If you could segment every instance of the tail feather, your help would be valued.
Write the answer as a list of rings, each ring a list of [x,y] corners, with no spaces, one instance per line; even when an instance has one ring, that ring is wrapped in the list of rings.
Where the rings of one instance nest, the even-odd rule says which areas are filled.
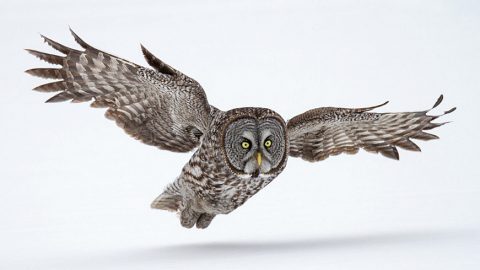
[[[164,192],[159,195],[151,204],[151,208],[164,210],[176,212],[178,211],[182,204],[183,198],[181,191],[181,184],[179,179],[177,178],[174,182],[167,186]]]
[[[182,201],[182,196],[178,194],[170,194],[166,192],[164,192],[158,196],[151,204],[151,208],[165,210],[169,211],[176,212],[178,211],[181,205]]]

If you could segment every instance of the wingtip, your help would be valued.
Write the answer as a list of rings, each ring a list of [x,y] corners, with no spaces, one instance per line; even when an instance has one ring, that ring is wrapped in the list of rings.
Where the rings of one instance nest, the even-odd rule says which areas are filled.
[[[51,64],[60,65],[64,64],[63,63],[64,58],[58,55],[51,54],[38,51],[30,49],[25,49],[28,53],[40,59]]]
[[[380,107],[384,106],[390,102],[388,101],[386,101],[382,103],[381,104],[369,107],[361,108],[355,110],[359,112],[364,112],[373,110]]]
[[[35,72],[34,70],[36,69],[28,69],[24,71],[26,73],[33,76],[37,76],[35,74]]]
[[[40,34],[40,37],[45,41],[43,42],[47,42],[48,44],[48,40],[51,40],[49,38],[42,34]]]
[[[152,54],[141,42],[140,44],[141,50],[143,55],[145,56],[143,57],[150,57],[151,54],[152,56]]]
[[[178,74],[178,72],[174,69],[169,66],[152,54],[147,48],[142,45],[144,44],[140,44],[143,55],[149,65],[153,67],[156,70],[164,74],[173,75],[173,76]]]
[[[436,101],[432,108],[432,109],[435,108],[441,104],[443,100],[443,95],[442,93]]]
[[[85,49],[91,48],[92,47],[88,44],[75,33],[69,25],[69,30],[74,38],[74,39],[79,45]]]
[[[56,96],[54,96],[50,98],[45,101],[44,103],[57,103],[65,101],[66,100],[61,100]]]
[[[43,39],[45,43],[46,43],[53,48],[58,51],[63,53],[67,55],[72,51],[77,51],[73,49],[59,43],[43,35],[40,35]]]
[[[32,55],[37,56],[36,51],[32,49],[24,49],[26,52]]]
[[[425,113],[439,106],[442,102],[444,97],[443,94],[441,94],[433,106],[430,110],[425,111]],[[458,107],[454,107],[450,109],[445,111],[444,112],[443,114],[435,116],[435,118],[437,118],[444,115],[454,112],[457,108]]]
[[[457,108],[458,107],[454,107],[444,112],[444,114],[448,114],[454,112]]]
[[[397,149],[395,147],[395,160],[398,160],[396,161],[400,160],[400,156]]]

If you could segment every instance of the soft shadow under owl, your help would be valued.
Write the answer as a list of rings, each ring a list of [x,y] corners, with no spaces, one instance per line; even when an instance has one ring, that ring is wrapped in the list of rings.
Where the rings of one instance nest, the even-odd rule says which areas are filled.
[[[184,258],[188,258],[188,264],[210,260],[213,256],[217,259],[234,257],[238,259],[243,257],[247,258],[260,254],[264,256],[302,252],[315,252],[320,255],[333,250],[356,250],[360,249],[404,245],[428,244],[433,245],[441,243],[453,243],[472,238],[475,234],[475,230],[463,229],[439,231],[411,231],[353,235],[332,237],[320,237],[289,239],[283,240],[229,241],[169,245],[124,251],[100,255],[96,257],[89,256],[77,261],[74,265],[84,267],[102,264],[128,265],[149,262],[167,264],[172,263],[181,264]]]

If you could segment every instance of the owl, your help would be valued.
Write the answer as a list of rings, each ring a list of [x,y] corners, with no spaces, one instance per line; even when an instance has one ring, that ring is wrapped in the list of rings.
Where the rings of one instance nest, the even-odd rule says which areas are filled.
[[[427,116],[428,111],[389,113],[376,113],[370,111],[386,104],[362,108],[342,108],[326,107],[309,110],[286,121],[277,113],[270,109],[249,107],[222,111],[209,104],[205,93],[198,82],[163,62],[141,45],[141,49],[150,68],[143,67],[92,47],[71,31],[75,40],[83,49],[72,49],[43,36],[45,42],[63,55],[57,55],[26,49],[29,53],[51,64],[58,65],[58,68],[38,68],[26,70],[27,74],[57,80],[33,88],[41,92],[58,92],[46,102],[59,102],[66,101],[79,102],[92,101],[91,107],[106,108],[106,117],[112,120],[128,134],[146,144],[174,152],[184,152],[195,151],[178,176],[151,204],[152,208],[177,212],[182,226],[189,228],[207,228],[216,215],[229,213],[245,203],[250,198],[267,185],[283,171],[289,157],[297,157],[310,162],[316,162],[341,153],[354,154],[361,149],[399,160],[398,147],[413,151],[421,150],[411,139],[428,140],[439,138],[425,131],[445,124],[431,122],[442,115]],[[444,97],[440,96],[433,108],[439,105]],[[443,115],[452,112],[454,108],[446,111]]]

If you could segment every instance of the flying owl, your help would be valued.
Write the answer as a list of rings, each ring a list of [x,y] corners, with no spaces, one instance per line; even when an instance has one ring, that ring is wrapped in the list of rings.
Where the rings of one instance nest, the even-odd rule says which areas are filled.
[[[222,111],[209,104],[205,92],[198,82],[163,62],[141,45],[147,63],[153,68],[146,68],[99,50],[89,45],[72,31],[73,37],[83,50],[72,49],[43,36],[46,43],[64,55],[55,55],[27,49],[29,53],[51,64],[59,65],[59,68],[38,68],[26,70],[27,74],[56,80],[33,89],[42,92],[58,92],[46,102],[70,101],[75,102],[93,101],[91,107],[107,108],[106,117],[112,120],[130,135],[146,144],[174,152],[187,152],[195,150],[190,160],[183,168],[179,176],[152,202],[151,207],[179,213],[181,225],[187,228],[207,228],[216,215],[230,213],[267,185],[283,171],[289,157],[298,157],[311,162],[316,162],[341,153],[355,154],[361,148],[369,152],[378,153],[393,159],[399,160],[398,147],[413,151],[421,150],[411,139],[426,140],[439,138],[424,131],[440,126],[445,123],[432,123],[439,115],[433,116],[427,115],[428,110],[416,112],[378,113],[370,111],[386,104],[363,108],[340,108],[328,107],[312,109],[286,121],[277,113],[269,109],[248,107]],[[444,97],[440,96],[433,108],[439,105]],[[454,108],[441,115],[452,112]]]

